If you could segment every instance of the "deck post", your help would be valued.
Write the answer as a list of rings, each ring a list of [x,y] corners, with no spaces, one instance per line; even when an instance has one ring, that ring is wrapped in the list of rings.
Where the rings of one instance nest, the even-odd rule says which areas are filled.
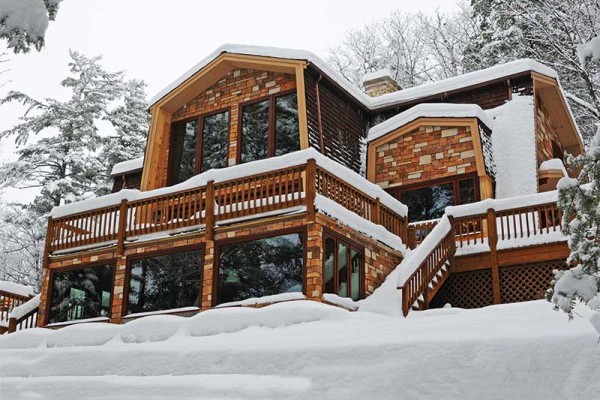
[[[316,209],[315,205],[316,191],[316,163],[315,159],[308,159],[306,165],[306,202],[307,222],[314,222],[316,217]]]
[[[48,266],[49,260],[49,256],[51,249],[51,245],[54,240],[53,234],[54,232],[53,225],[54,227],[54,222],[51,216],[48,218],[47,227],[45,240],[44,251],[44,255],[42,267],[44,268]]]
[[[214,207],[215,203],[214,188],[214,180],[211,180],[207,183],[205,196],[206,200],[205,211],[205,222],[206,236],[206,240],[213,240],[214,236]]]
[[[127,220],[127,199],[122,199],[120,204],[119,213],[119,217],[117,237],[117,255],[122,256],[124,253],[124,245],[125,235]]]
[[[378,225],[381,223],[381,212],[380,201],[379,197],[377,197],[373,205],[372,213],[371,218],[371,222]]]
[[[407,234],[407,239],[406,237],[407,243],[407,247],[410,249],[415,249],[416,247],[416,230],[414,225],[408,225]]]
[[[490,248],[490,257],[492,274],[493,292],[494,304],[500,304],[501,300],[498,259],[497,248],[498,237],[497,232],[496,219],[495,210],[491,208],[487,210],[488,243]]]
[[[17,318],[16,318],[13,317],[9,318],[8,324],[7,333],[12,333],[16,332],[17,324]]]

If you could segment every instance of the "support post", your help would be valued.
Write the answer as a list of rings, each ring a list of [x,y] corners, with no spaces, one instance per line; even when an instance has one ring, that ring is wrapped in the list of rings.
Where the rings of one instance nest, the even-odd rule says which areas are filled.
[[[212,180],[207,183],[205,197],[206,197],[205,214],[206,240],[214,240],[214,207],[215,203],[214,188],[214,180]]]
[[[381,223],[381,210],[380,201],[379,197],[377,197],[373,205],[372,214],[371,218],[372,222],[378,225]]]
[[[408,226],[407,235],[407,246],[411,249],[415,249],[416,247],[416,230],[414,225],[412,226]]]
[[[307,221],[310,222],[314,222],[316,217],[315,199],[316,197],[316,163],[315,159],[308,159],[306,166],[306,199]]]
[[[49,256],[51,249],[51,245],[54,240],[53,234],[54,230],[54,222],[51,216],[48,220],[45,240],[44,251],[44,255],[42,267],[47,268],[49,261]]]
[[[490,257],[492,273],[493,292],[494,304],[500,304],[501,300],[498,259],[497,248],[498,235],[497,234],[496,218],[495,211],[490,208],[487,212],[488,243],[490,248]]]
[[[13,317],[9,318],[7,333],[11,333],[16,332],[17,324],[17,319]]]
[[[126,227],[127,219],[127,199],[122,199],[120,204],[119,213],[119,217],[117,237],[117,255],[121,256],[124,255],[124,244]]]

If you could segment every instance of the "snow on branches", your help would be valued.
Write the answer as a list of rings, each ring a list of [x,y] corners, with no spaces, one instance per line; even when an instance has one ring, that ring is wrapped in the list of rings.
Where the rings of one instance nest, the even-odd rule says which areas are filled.
[[[6,39],[10,48],[16,53],[23,52],[27,52],[33,47],[39,51],[43,45],[46,32],[49,22],[54,20],[57,12],[59,4],[62,0],[0,0],[0,39]]]

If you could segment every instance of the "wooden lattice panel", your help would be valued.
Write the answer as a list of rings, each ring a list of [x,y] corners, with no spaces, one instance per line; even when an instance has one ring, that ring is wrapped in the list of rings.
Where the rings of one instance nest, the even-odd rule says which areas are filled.
[[[501,301],[503,303],[510,303],[528,301],[542,299],[554,276],[553,271],[557,269],[563,269],[567,268],[564,260],[555,260],[545,262],[503,267],[499,269]]]
[[[487,306],[493,304],[493,291],[491,269],[451,274],[430,303],[430,308],[436,308],[441,307],[448,302],[454,307],[465,308],[477,308]]]

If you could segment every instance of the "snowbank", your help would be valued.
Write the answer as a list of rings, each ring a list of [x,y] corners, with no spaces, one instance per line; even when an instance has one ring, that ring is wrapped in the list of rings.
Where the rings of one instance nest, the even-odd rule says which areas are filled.
[[[33,287],[23,285],[12,282],[0,280],[0,291],[14,294],[25,297],[34,295],[34,291]]]
[[[436,103],[424,103],[415,106],[403,112],[402,112],[387,120],[370,128],[368,132],[367,141],[369,142],[384,136],[388,133],[405,125],[419,118],[426,117],[434,117],[439,118],[443,117],[454,118],[466,118],[468,117],[477,118],[490,129],[492,126],[492,121],[488,116],[478,105],[472,104]]]
[[[121,162],[114,164],[111,172],[111,176],[122,175],[129,172],[140,170],[143,168],[144,156],[138,158]]]

